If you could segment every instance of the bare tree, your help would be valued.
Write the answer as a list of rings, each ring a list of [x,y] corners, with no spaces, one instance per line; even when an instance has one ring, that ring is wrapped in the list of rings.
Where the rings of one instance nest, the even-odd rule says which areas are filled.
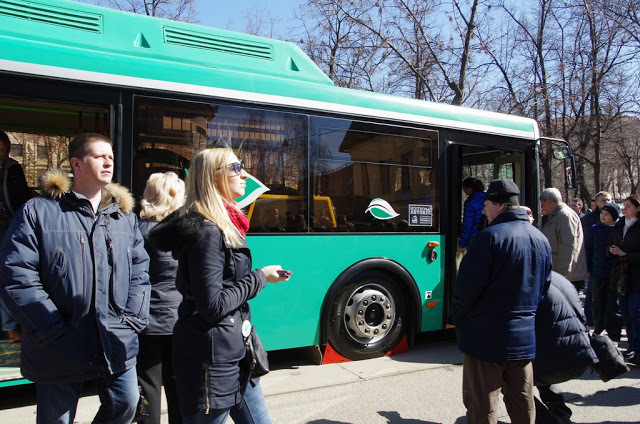
[[[395,0],[391,2],[377,2],[371,5],[354,9],[341,6],[341,11],[353,21],[367,30],[386,48],[391,52],[390,60],[398,65],[396,69],[404,69],[414,82],[412,96],[418,98],[424,98],[436,101],[448,100],[453,104],[459,105],[463,103],[467,94],[466,89],[473,42],[479,6],[485,3],[478,0],[467,1],[464,7],[459,0],[450,1],[449,21],[451,26],[443,30],[441,17],[435,11],[440,10],[445,3],[438,0],[429,0],[421,2],[411,2],[404,0]],[[360,3],[352,0],[351,5]]]
[[[101,0],[99,3],[100,5],[120,10],[178,21],[188,22],[197,23],[196,0]]]
[[[348,16],[364,8],[373,6],[373,2],[366,0],[355,2],[343,0],[310,0],[295,13],[295,19],[298,25],[291,30],[290,37],[297,41],[314,62],[339,86],[364,89],[381,92],[387,92],[389,87],[393,87],[394,83],[389,81],[385,74],[386,66],[381,66],[389,57],[385,47],[375,40]]]
[[[249,34],[271,38],[278,38],[276,31],[276,27],[280,20],[280,19],[273,17],[270,10],[267,5],[265,5],[257,9],[246,9],[242,12],[245,19],[245,24],[244,31]]]

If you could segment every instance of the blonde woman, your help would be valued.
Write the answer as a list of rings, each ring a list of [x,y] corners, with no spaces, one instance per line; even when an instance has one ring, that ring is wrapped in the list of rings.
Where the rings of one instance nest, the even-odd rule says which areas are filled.
[[[287,281],[289,277],[279,276],[280,265],[273,265],[251,271],[251,254],[245,242],[245,235],[250,223],[233,201],[244,194],[248,173],[230,148],[205,149],[193,157],[187,182],[187,197],[185,206],[158,226],[152,233],[153,240],[158,240],[161,248],[172,250],[179,263],[176,285],[183,297],[174,331],[174,369],[184,423],[223,424],[230,413],[236,424],[271,423],[258,379],[252,379],[243,394],[248,371],[243,364],[246,351],[244,340],[249,334],[251,317],[248,300],[257,296],[266,284]]]
[[[139,227],[145,241],[145,248],[150,258],[149,273],[151,285],[151,301],[148,327],[139,335],[140,349],[137,359],[138,380],[142,393],[149,402],[148,417],[140,422],[147,424],[159,424],[161,416],[161,402],[162,386],[164,385],[168,408],[169,424],[181,423],[178,398],[172,367],[172,340],[173,328],[177,320],[178,308],[182,298],[175,285],[178,263],[172,256],[171,252],[159,250],[149,239],[149,233],[159,222],[183,205],[185,201],[185,185],[175,172],[153,173],[147,181],[141,204]]]

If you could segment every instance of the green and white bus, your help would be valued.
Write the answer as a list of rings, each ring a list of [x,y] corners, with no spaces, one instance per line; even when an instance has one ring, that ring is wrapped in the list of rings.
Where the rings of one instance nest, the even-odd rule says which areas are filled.
[[[70,137],[83,132],[100,132],[113,139],[116,159],[114,179],[140,197],[149,174],[172,169],[183,177],[193,155],[201,149],[223,145],[238,149],[248,172],[270,190],[252,205],[248,240],[256,267],[275,262],[294,272],[290,282],[269,286],[252,302],[254,322],[268,350],[328,345],[344,357],[355,360],[385,355],[406,335],[410,344],[415,334],[445,328],[456,270],[456,248],[461,218],[463,176],[481,175],[485,181],[501,176],[514,179],[521,188],[521,201],[537,212],[539,185],[538,147],[540,138],[536,121],[525,118],[337,87],[300,49],[291,43],[122,12],[64,0],[0,0],[0,129],[10,133],[13,157],[20,161],[34,190],[40,173],[50,167],[69,168],[65,150]],[[0,368],[0,386],[21,382],[15,374],[18,360],[9,343],[3,340],[0,363],[12,368]]]

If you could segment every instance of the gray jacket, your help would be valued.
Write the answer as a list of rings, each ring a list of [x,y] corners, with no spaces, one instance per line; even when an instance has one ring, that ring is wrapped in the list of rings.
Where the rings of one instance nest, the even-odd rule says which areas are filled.
[[[547,238],[552,250],[552,265],[554,271],[560,274],[570,281],[579,281],[587,279],[587,265],[583,231],[579,216],[565,203],[560,203],[543,224],[542,231]]]

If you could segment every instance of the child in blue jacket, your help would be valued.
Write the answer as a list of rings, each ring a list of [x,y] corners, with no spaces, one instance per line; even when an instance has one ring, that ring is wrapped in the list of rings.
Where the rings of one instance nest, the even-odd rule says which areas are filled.
[[[604,329],[608,335],[614,342],[619,342],[621,334],[622,320],[617,298],[616,289],[610,284],[612,261],[608,254],[609,240],[614,230],[614,225],[620,214],[620,206],[614,203],[604,205],[600,214],[600,221],[591,227],[591,232],[586,232],[585,245],[587,256],[587,263],[591,278],[592,292],[592,300],[591,307],[596,334],[600,334]]]

